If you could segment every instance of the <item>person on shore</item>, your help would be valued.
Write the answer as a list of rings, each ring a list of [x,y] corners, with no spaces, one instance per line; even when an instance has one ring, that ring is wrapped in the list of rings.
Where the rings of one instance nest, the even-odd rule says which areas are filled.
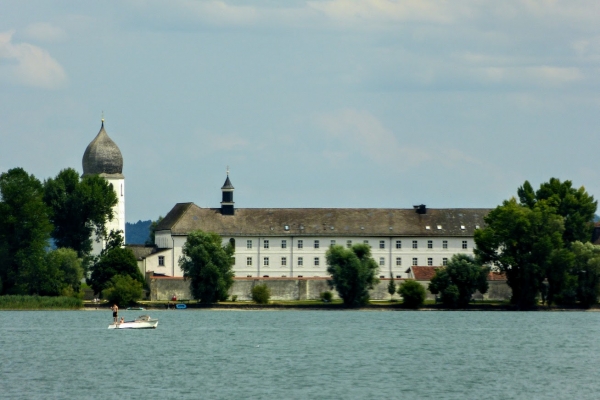
[[[118,323],[118,306],[115,304],[112,305],[111,309],[113,312],[113,319],[115,324]]]

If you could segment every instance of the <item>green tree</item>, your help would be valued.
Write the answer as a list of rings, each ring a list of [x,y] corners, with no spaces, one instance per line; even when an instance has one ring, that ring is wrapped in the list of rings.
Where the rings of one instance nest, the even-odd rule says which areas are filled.
[[[47,272],[46,285],[51,287],[47,294],[52,295],[68,295],[73,296],[79,293],[83,275],[82,260],[77,257],[77,253],[72,249],[62,248],[55,249],[57,250],[49,251],[46,255],[46,264]]]
[[[44,200],[51,210],[50,217],[54,227],[52,234],[53,239],[58,247],[66,247],[74,249],[80,258],[90,253],[92,249],[92,234],[96,233],[100,239],[106,237],[106,222],[113,219],[113,207],[119,202],[112,186],[102,177],[95,175],[84,176],[80,179],[79,174],[72,168],[62,170],[55,178],[50,178],[44,182]]]
[[[40,294],[41,286],[44,280],[45,260],[45,253],[50,237],[52,226],[48,217],[48,209],[43,200],[43,187],[40,181],[32,175],[27,174],[22,168],[14,168],[0,175],[0,281],[2,285],[0,289],[0,294]]]
[[[163,218],[162,216],[159,216],[157,220],[151,222],[151,223],[149,227],[149,236],[145,243],[147,245],[155,245],[155,233],[157,229],[158,225],[159,225]]]
[[[87,282],[97,295],[102,293],[108,286],[110,281],[114,276],[119,275],[128,276],[145,286],[145,281],[138,267],[136,258],[132,251],[128,248],[123,248],[123,238],[121,233],[112,231],[109,235],[106,248],[102,252],[94,261],[90,268],[91,275]]]
[[[539,202],[531,208],[517,203],[516,199],[512,198],[490,212],[484,219],[487,226],[474,232],[476,245],[475,253],[483,263],[488,263],[506,274],[508,284],[512,290],[511,302],[521,309],[529,309],[536,305],[537,298],[555,255],[555,251],[561,249],[563,245],[562,236],[564,229],[563,217],[556,214],[553,208],[548,206],[545,202]]]
[[[114,275],[108,283],[106,288],[102,292],[102,296],[111,303],[115,303],[119,306],[125,306],[132,305],[142,298],[143,292],[143,287],[142,283],[128,275]]]
[[[479,290],[482,294],[487,292],[488,288],[487,276],[489,272],[489,268],[485,268],[478,264],[472,256],[464,254],[454,254],[446,267],[436,269],[435,274],[428,287],[429,291],[433,294],[441,294],[441,299],[445,306],[456,308],[463,308],[467,306],[476,290]]]
[[[253,301],[258,304],[268,304],[270,299],[271,293],[269,287],[265,284],[260,284],[262,285],[257,285],[252,288],[251,292],[251,296]]]
[[[395,283],[394,278],[392,273],[390,273],[390,281],[389,281],[387,289],[389,294],[390,294],[390,298],[391,300],[394,294],[395,294],[397,289]]]
[[[594,245],[590,243],[584,243],[576,241],[572,245],[571,249],[573,253],[574,259],[572,266],[571,275],[577,278],[576,293],[577,299],[583,307],[588,307],[598,303],[598,298],[600,294],[600,247]]]
[[[363,244],[354,244],[350,250],[338,245],[330,247],[326,254],[327,268],[327,272],[333,277],[329,281],[330,287],[335,288],[342,299],[346,307],[357,307],[368,303],[369,299],[369,294],[368,290],[373,288],[379,281],[376,277],[378,266],[371,256],[370,246]]]
[[[221,237],[215,233],[207,233],[199,230],[189,234],[183,248],[183,255],[179,260],[179,264],[184,274],[184,279],[191,279],[190,287],[193,297],[203,303],[211,303],[227,300],[228,292],[233,283],[233,255],[235,250],[230,242],[223,246]]]
[[[398,289],[398,293],[403,299],[403,303],[406,307],[416,309],[422,307],[426,298],[426,292],[424,287],[420,283],[412,279],[408,279],[401,283]]]

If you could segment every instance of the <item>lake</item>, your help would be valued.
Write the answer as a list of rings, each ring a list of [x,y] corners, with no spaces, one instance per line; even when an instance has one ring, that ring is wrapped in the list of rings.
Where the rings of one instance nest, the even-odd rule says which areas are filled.
[[[600,312],[554,312],[324,311],[250,311],[192,310],[148,311],[150,315],[160,320],[157,330],[108,330],[111,311],[0,311],[0,399],[100,399],[104,398],[191,399],[390,399],[595,399],[600,398]],[[120,314],[129,319],[145,312],[121,310]]]

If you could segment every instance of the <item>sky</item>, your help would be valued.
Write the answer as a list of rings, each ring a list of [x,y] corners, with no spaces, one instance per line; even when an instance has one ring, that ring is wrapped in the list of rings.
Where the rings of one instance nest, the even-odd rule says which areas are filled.
[[[583,187],[596,198],[600,198],[600,170],[597,165],[600,136],[600,2],[596,0],[458,0],[446,1],[412,0],[239,1],[145,0],[93,1],[1,0],[0,5],[0,173],[19,166],[43,181],[69,166],[82,173],[81,157],[100,129],[102,115],[108,135],[117,143],[124,157],[127,222],[154,219],[167,213],[177,202],[193,202],[202,207],[219,207],[228,166],[237,208],[409,208],[420,203],[432,208],[493,207],[513,196],[526,179],[535,187],[555,177]]]

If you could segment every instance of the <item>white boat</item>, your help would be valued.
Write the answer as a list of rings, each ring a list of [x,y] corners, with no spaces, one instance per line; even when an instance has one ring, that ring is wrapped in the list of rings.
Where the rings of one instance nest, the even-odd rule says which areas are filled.
[[[147,315],[143,315],[138,317],[132,321],[125,321],[121,323],[114,323],[108,326],[108,329],[155,329],[158,324],[158,319],[154,319],[150,318],[151,317]]]

